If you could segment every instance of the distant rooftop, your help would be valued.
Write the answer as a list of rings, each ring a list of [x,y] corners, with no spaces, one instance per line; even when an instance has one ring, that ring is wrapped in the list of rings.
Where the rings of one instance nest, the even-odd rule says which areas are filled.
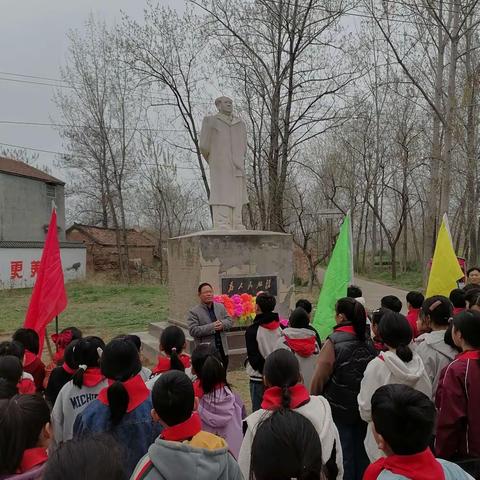
[[[0,157],[0,173],[3,173],[18,176],[29,178],[45,182],[46,183],[51,183],[61,185],[65,185],[64,182],[22,161],[4,157]]]
[[[116,230],[112,228],[107,228],[90,225],[87,225],[75,223],[66,230],[67,235],[74,230],[81,232],[93,242],[105,246],[117,246],[116,237]],[[127,237],[127,243],[129,246],[144,247],[153,247],[157,244],[152,238],[144,235],[139,231],[135,229],[126,229]]]

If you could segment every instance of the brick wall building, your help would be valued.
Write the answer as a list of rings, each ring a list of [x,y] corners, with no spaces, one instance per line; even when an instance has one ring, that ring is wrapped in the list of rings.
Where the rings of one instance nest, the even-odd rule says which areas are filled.
[[[119,269],[118,256],[118,250],[115,229],[99,227],[74,223],[66,232],[67,239],[71,241],[80,241],[87,247],[87,272],[90,273],[104,271],[114,271]],[[127,229],[127,240],[130,262],[139,265],[151,267],[154,261],[155,242],[149,237],[134,229]]]

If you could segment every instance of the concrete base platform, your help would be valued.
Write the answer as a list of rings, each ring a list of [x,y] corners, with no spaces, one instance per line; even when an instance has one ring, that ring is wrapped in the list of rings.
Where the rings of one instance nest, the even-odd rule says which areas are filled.
[[[157,358],[159,354],[159,340],[163,330],[170,324],[167,322],[149,323],[148,331],[133,333],[139,336],[142,342],[143,353],[146,358],[153,363],[157,363]],[[246,352],[244,334],[244,330],[239,330],[226,333],[229,347],[229,370],[243,368],[246,357]],[[193,338],[189,335],[188,330],[178,325],[184,331],[187,345],[187,353],[191,354],[194,348],[194,343]]]

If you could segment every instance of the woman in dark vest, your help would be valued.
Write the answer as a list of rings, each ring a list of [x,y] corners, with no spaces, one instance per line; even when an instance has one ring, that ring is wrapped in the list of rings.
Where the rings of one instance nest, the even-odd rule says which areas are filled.
[[[343,452],[344,474],[344,480],[361,480],[364,472],[369,463],[364,446],[367,424],[360,419],[357,398],[364,372],[368,364],[377,354],[372,342],[368,336],[366,326],[366,313],[364,307],[354,299],[346,297],[339,300],[336,305],[336,325],[331,335],[327,338],[321,351],[311,386],[311,393],[315,395],[322,395],[329,401],[334,421],[338,429]]]

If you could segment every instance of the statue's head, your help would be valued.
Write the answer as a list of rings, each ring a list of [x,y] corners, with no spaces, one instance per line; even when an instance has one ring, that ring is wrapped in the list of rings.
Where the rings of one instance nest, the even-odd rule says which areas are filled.
[[[232,99],[228,97],[222,96],[223,97],[219,97],[215,100],[215,104],[219,112],[227,115],[231,115],[233,112],[233,103]]]

